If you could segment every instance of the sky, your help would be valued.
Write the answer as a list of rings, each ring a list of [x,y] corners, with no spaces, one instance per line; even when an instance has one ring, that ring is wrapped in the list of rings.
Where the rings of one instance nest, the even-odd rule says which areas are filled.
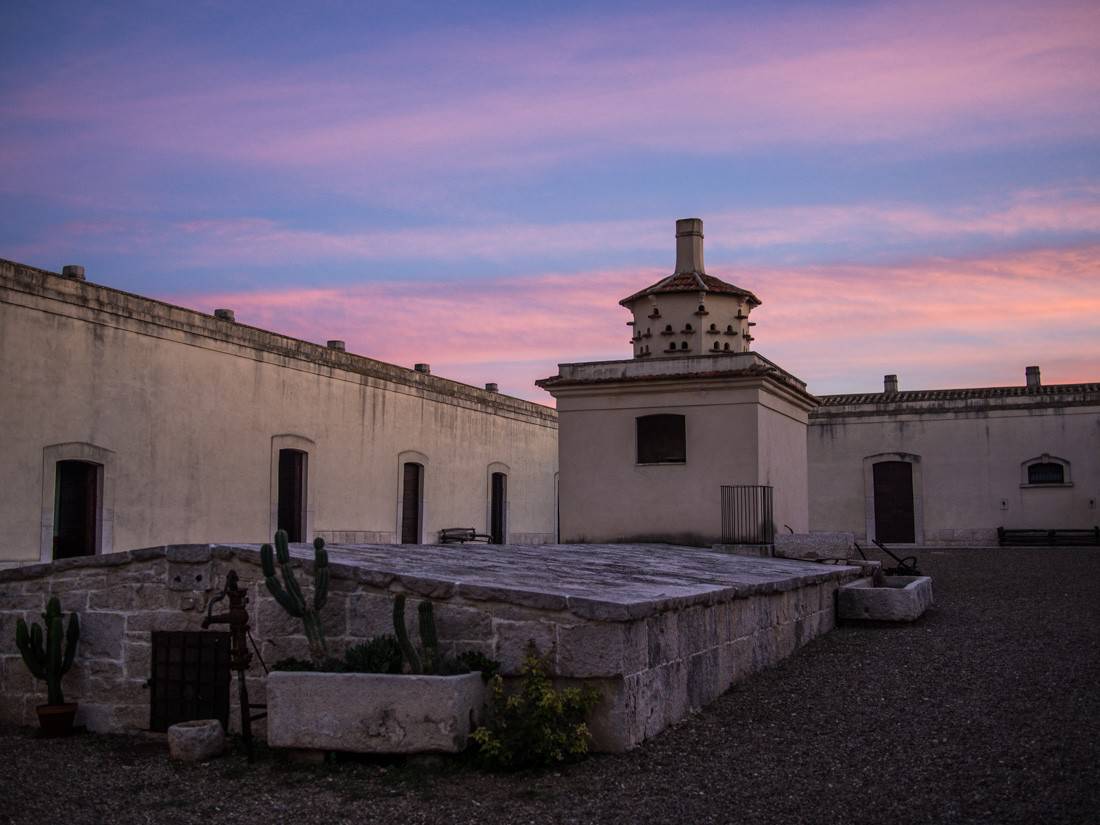
[[[1046,384],[1100,380],[1100,4],[1094,2],[918,2],[532,3],[206,2],[61,3],[45,1],[0,7],[0,257],[54,271],[71,262],[86,266],[88,280],[207,312],[232,307],[238,321],[321,343],[344,338],[349,351],[406,366],[427,361],[435,374],[550,404],[534,380],[554,374],[558,363],[631,357],[626,312],[617,301],[673,271],[676,218],[703,218],[708,272],[759,295],[754,348],[822,393],[880,391],[884,373],[898,373],[902,389],[1023,384],[1025,365],[1039,364]]]

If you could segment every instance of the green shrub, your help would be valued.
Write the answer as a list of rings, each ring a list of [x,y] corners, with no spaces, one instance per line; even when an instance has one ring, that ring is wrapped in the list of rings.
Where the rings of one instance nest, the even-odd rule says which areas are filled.
[[[356,673],[381,673],[396,674],[401,673],[403,660],[401,648],[394,636],[387,634],[372,637],[369,641],[348,648],[344,657],[344,671]]]
[[[522,682],[517,691],[506,694],[501,676],[495,674],[490,683],[491,696],[485,725],[473,732],[472,738],[478,747],[478,759],[489,767],[504,770],[548,766],[581,758],[588,753],[590,734],[585,719],[600,699],[599,692],[590,687],[555,689],[549,677],[549,666],[532,644],[529,648],[521,672]]]

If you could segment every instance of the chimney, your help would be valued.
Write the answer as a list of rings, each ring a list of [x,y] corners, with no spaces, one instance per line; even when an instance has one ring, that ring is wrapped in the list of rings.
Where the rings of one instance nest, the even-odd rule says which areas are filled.
[[[496,393],[500,391],[497,383],[491,382],[485,384],[485,390],[492,393]]]
[[[1026,387],[1031,390],[1036,390],[1041,387],[1040,372],[1040,366],[1027,366],[1025,369],[1026,383]]]
[[[235,315],[234,310],[225,308],[214,309],[214,316],[219,319],[230,322],[235,322]]]
[[[64,265],[62,269],[62,276],[68,278],[76,280],[85,280],[85,267],[78,265]]]
[[[328,348],[343,352],[346,351],[346,344],[344,340],[333,339],[327,341],[327,346]]]
[[[696,218],[676,220],[676,274],[697,272],[704,273],[703,250],[703,220]]]
[[[895,374],[884,375],[884,393],[889,394],[896,394],[898,391],[898,376]]]
[[[426,363],[418,363],[414,365],[414,370],[421,373],[426,374],[430,374],[431,372],[430,365]]]

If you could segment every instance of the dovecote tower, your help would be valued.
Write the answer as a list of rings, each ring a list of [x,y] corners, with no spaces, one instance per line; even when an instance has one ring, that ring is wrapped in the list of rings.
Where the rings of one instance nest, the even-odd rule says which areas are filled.
[[[619,301],[634,317],[626,323],[633,329],[631,341],[635,358],[682,357],[692,355],[717,355],[748,352],[753,339],[749,314],[762,303],[753,293],[705,273],[703,247],[703,221],[695,217],[676,221],[676,265],[674,273],[652,285]]]
[[[676,221],[677,263],[673,274],[619,302],[631,312],[633,358],[613,361],[559,364],[559,373],[536,383],[556,398],[559,424],[559,533],[563,542],[664,541],[687,544],[767,542],[785,525],[797,532],[808,531],[807,420],[817,402],[800,380],[751,349],[750,312],[762,302],[752,293],[705,273],[702,220],[693,218]],[[736,526],[752,523],[756,531]]]

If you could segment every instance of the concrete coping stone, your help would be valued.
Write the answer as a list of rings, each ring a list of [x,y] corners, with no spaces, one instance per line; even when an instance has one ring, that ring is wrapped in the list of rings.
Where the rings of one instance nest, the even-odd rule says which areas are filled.
[[[782,592],[829,581],[843,582],[855,578],[860,568],[786,559],[741,557],[696,547],[656,544],[488,545],[329,545],[330,575],[384,589],[402,590],[415,595],[441,599],[459,597],[473,601],[497,601],[549,612],[568,612],[581,619],[603,621],[633,621],[666,611]],[[181,563],[204,563],[214,559],[259,565],[259,544],[190,544],[156,547],[1,570],[0,582],[35,579],[65,570],[119,565],[162,558]],[[291,545],[291,553],[307,570],[312,567],[313,549],[308,543]]]

